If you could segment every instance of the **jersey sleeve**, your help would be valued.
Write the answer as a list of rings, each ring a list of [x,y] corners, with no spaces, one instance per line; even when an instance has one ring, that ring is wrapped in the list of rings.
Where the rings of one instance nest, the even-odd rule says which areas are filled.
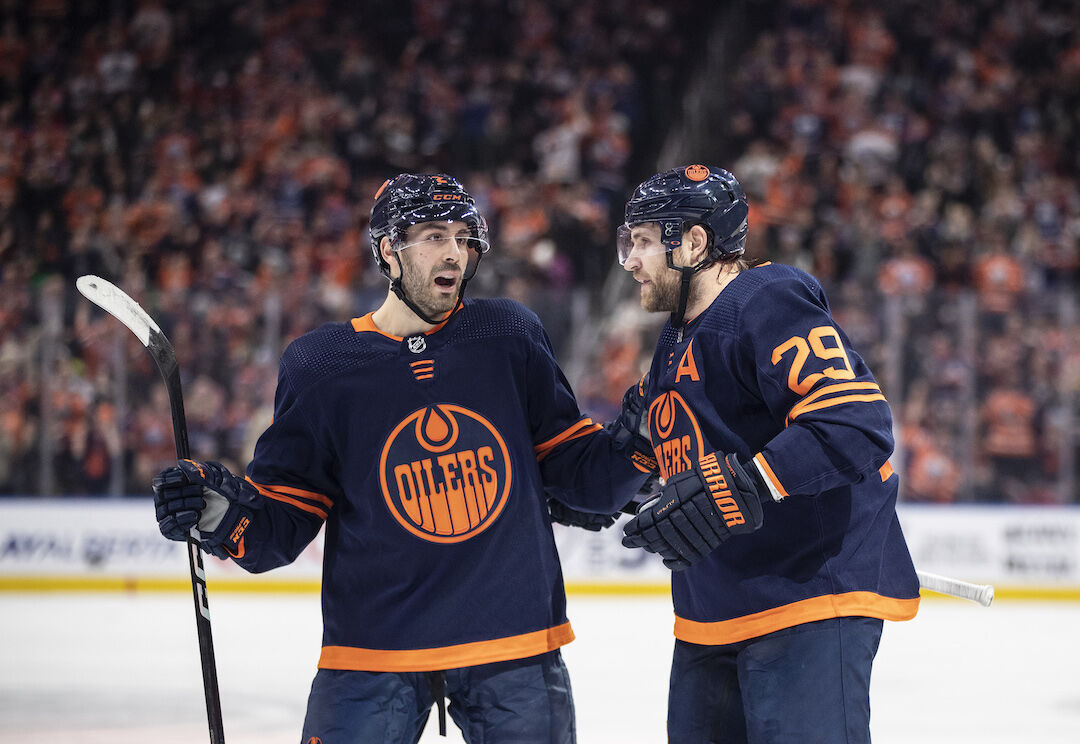
[[[260,572],[292,562],[317,535],[339,496],[335,459],[319,440],[310,424],[299,393],[292,383],[287,352],[281,363],[275,398],[273,422],[258,439],[252,461],[247,467],[246,480],[261,495],[261,510],[248,531],[246,555],[234,560],[249,571]]]
[[[738,338],[743,349],[750,349],[758,388],[781,431],[754,454],[755,463],[777,499],[794,494],[814,495],[882,472],[893,449],[892,420],[889,406],[875,378],[831,316],[822,289],[803,281],[793,279],[767,284],[742,309]]]
[[[528,411],[536,455],[547,495],[573,508],[596,513],[613,513],[629,503],[650,473],[618,450],[613,436],[598,423],[581,413],[571,388],[555,359],[546,335],[541,328],[531,349],[527,373]]]

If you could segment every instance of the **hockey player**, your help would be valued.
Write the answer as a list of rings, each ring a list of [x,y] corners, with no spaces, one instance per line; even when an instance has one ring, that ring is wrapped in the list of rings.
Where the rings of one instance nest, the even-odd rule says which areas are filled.
[[[919,605],[918,582],[895,512],[898,479],[888,461],[893,446],[890,409],[871,373],[834,320],[819,282],[797,268],[767,263],[750,268],[743,256],[749,205],[735,176],[720,168],[692,165],[660,173],[639,185],[628,202],[618,238],[619,263],[640,283],[640,302],[644,310],[672,313],[658,340],[645,391],[648,427],[664,486],[625,526],[623,544],[660,554],[672,572],[676,641],[670,680],[667,723],[669,740],[681,744],[713,742],[869,742],[869,678],[883,622],[913,618]]]
[[[464,299],[464,290],[488,246],[487,227],[468,192],[451,176],[402,174],[384,184],[375,197],[369,230],[374,258],[391,285],[380,308],[350,322],[328,324],[293,341],[281,359],[273,422],[260,437],[244,478],[214,462],[182,461],[153,480],[160,530],[169,539],[180,540],[197,524],[204,549],[256,573],[289,563],[326,527],[322,588],[323,646],[308,703],[302,741],[338,744],[417,741],[435,701],[445,731],[444,695],[466,742],[564,743],[576,741],[570,681],[558,648],[573,639],[546,499],[554,495],[564,518],[597,516],[603,523],[632,497],[650,466],[631,464],[636,420],[608,431],[581,414],[535,314],[513,301]]]

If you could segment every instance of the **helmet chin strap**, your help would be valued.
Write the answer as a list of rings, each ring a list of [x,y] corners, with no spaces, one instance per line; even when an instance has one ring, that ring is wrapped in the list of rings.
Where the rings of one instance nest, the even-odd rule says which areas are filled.
[[[668,250],[666,254],[667,267],[680,272],[680,291],[677,309],[670,316],[670,323],[675,328],[681,327],[685,322],[684,317],[689,297],[691,280],[695,274],[712,265],[716,262],[706,258],[693,266],[674,265],[672,251]]]

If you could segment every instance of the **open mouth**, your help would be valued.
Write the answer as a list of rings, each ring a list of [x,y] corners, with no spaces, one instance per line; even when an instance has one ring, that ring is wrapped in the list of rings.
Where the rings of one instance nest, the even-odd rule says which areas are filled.
[[[452,288],[456,285],[457,281],[456,275],[449,276],[436,276],[434,281],[437,286],[441,288],[448,289]]]

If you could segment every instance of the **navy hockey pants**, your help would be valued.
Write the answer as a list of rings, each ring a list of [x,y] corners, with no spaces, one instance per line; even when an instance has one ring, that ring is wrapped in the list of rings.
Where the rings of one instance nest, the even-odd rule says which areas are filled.
[[[469,744],[574,744],[576,740],[574,708],[568,673],[558,649],[536,657],[455,669],[445,671],[445,693],[450,702],[448,713]],[[319,669],[312,684],[301,744],[414,744],[419,739],[434,703],[427,673],[362,672]]]
[[[738,643],[708,647],[676,640],[669,690],[668,737],[673,744],[863,744],[869,743],[869,688],[872,663],[877,651],[883,624],[879,619],[852,617],[811,622]]]

